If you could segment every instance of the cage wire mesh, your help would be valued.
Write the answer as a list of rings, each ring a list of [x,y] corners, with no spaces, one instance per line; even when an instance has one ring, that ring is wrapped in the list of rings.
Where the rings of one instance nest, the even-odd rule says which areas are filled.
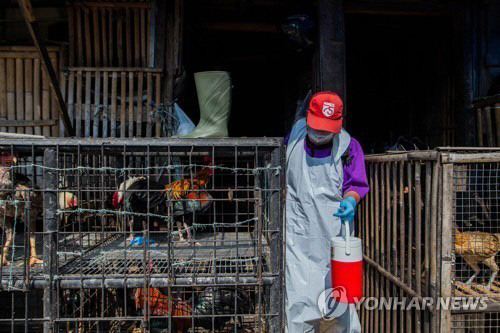
[[[455,164],[453,169],[454,207],[453,223],[454,229],[454,249],[455,259],[453,269],[453,288],[454,296],[462,297],[473,296],[486,296],[490,302],[500,303],[500,281],[497,275],[499,269],[497,256],[500,248],[500,162],[489,162],[487,163],[477,163]]]
[[[500,312],[474,312],[472,313],[458,313],[452,315],[452,322],[451,331],[454,333],[474,333],[478,332],[483,333],[494,333],[498,332],[498,328],[500,325]]]
[[[188,331],[192,332],[213,331],[272,331],[281,324],[282,308],[282,153],[280,141],[276,139],[213,140],[167,141],[144,140],[139,143],[92,141],[73,143],[69,140],[1,145],[3,180],[12,178],[0,187],[3,208],[3,231],[11,220],[16,230],[13,245],[5,247],[7,237],[2,238],[2,252],[14,248],[6,258],[13,262],[1,266],[2,288],[0,295],[2,303],[11,301],[11,306],[0,309],[1,331],[33,331],[40,325],[49,325],[59,332],[95,332]],[[23,197],[28,204],[12,197],[18,183],[17,174],[23,175],[27,192],[38,194]],[[30,254],[30,235],[38,258],[46,260],[44,266],[34,262]],[[14,203],[29,212],[24,214],[12,209]],[[15,310],[23,305],[24,311]]]

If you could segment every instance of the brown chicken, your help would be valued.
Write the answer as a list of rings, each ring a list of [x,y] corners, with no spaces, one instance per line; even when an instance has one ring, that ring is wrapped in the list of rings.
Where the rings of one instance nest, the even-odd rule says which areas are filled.
[[[213,172],[211,167],[204,167],[197,172],[191,179],[181,179],[165,186],[165,190],[171,201],[185,199],[201,203],[200,207],[206,207],[211,197],[207,194],[199,192],[191,192],[194,191],[198,191],[205,188]],[[192,238],[189,225],[184,218],[183,221],[176,221],[179,233],[179,237],[181,241],[185,240],[182,234],[182,225],[186,231],[188,241],[192,241]],[[210,166],[211,164],[211,159],[208,158],[204,161]],[[174,209],[177,209],[178,205],[174,205]]]
[[[493,283],[499,270],[499,268],[495,261],[495,256],[500,250],[500,234],[494,234],[476,231],[462,232],[456,230],[455,247],[455,253],[463,257],[466,263],[474,269],[474,274],[466,281],[466,285],[470,285],[479,273],[480,269],[477,263],[482,263],[489,267],[492,271],[492,274],[487,285],[487,289],[490,290]]]
[[[142,288],[136,288],[134,296],[136,309],[144,309],[144,304],[149,305],[150,315],[155,316],[166,316],[171,315],[173,327],[172,333],[174,329],[178,332],[183,332],[191,326],[191,321],[192,307],[185,301],[172,299],[170,302],[165,294],[161,293],[159,289],[155,288],[149,288],[149,295],[146,295],[146,289]],[[144,302],[149,298],[149,302]]]
[[[157,288],[149,288],[149,295],[146,296],[146,289],[140,288],[136,289],[134,295],[136,309],[143,311],[149,307],[149,313],[153,316],[171,316],[171,327],[168,327],[168,321],[163,318],[156,320],[152,320],[152,326],[164,326],[160,328],[170,328],[169,332],[185,332],[193,326],[204,328],[213,332],[224,328],[231,318],[237,315],[251,314],[254,311],[251,298],[245,290],[239,288],[229,287],[219,287],[217,288],[207,287],[187,301],[178,299],[170,299]]]
[[[120,184],[117,191],[112,194],[112,199],[108,199],[108,203],[115,209],[123,209],[126,211],[144,214],[151,212],[157,215],[166,215],[167,199],[174,203],[174,214],[177,218],[181,218],[188,212],[193,211],[197,212],[208,205],[211,198],[208,194],[198,191],[203,189],[206,185],[212,173],[211,167],[204,167],[197,172],[191,179],[181,179],[165,186],[152,180],[149,180],[144,177],[132,177],[127,179]],[[192,240],[191,233],[186,222],[175,220],[178,228],[180,240],[185,241],[181,231],[183,223],[186,230],[188,242]],[[129,222],[131,234],[130,239],[133,240],[133,225],[140,225],[144,218],[142,215],[136,215],[131,218]],[[157,223],[162,223],[164,219],[154,217],[150,217],[150,222]],[[210,159],[205,162],[211,163]],[[198,206],[193,204],[198,202]]]
[[[22,174],[12,171],[10,167],[16,163],[16,157],[2,156],[0,159],[0,217],[1,215],[0,225],[5,231],[5,241],[3,245],[2,260],[2,265],[9,265],[8,255],[8,251],[13,242],[14,226],[14,222],[26,222],[25,219],[29,218],[29,238],[30,254],[29,265],[41,264],[43,261],[37,258],[35,232],[37,218],[42,215],[43,209],[43,201],[42,194],[29,178]],[[30,208],[27,210],[26,203],[30,202]],[[29,211],[29,215],[25,214]]]

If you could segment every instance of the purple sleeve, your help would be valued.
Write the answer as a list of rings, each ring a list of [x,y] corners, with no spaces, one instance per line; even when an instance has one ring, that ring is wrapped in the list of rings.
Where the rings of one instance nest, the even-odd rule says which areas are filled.
[[[349,148],[350,149],[351,165],[344,165],[343,193],[348,193],[346,192],[352,191],[357,192],[361,199],[368,193],[369,189],[369,185],[367,179],[365,168],[364,154],[362,150],[361,146],[357,140],[352,137]]]
[[[283,141],[283,145],[287,145],[290,137],[290,133],[288,133],[285,137]]]

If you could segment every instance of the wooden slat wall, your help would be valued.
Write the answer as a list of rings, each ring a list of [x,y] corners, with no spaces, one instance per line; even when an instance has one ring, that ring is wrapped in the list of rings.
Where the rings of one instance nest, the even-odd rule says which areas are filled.
[[[107,67],[97,68],[69,67],[63,84],[64,95],[67,96],[68,112],[75,128],[77,137],[125,137],[162,136],[160,129],[152,120],[151,114],[153,109],[150,102],[160,102],[162,69],[132,68],[113,68]]]
[[[362,240],[365,263],[364,272],[364,297],[384,298],[397,297],[402,300],[405,296],[408,302],[412,296],[431,297],[435,300],[437,296],[436,285],[441,262],[438,245],[439,205],[438,201],[440,190],[440,166],[435,157],[426,151],[409,159],[406,154],[391,154],[366,156],[366,169],[370,187],[370,191],[364,199],[358,209],[358,229],[357,233]],[[364,332],[436,332],[438,325],[437,318],[430,310],[403,310],[402,307],[390,310],[383,307],[372,310],[361,307],[361,320]]]
[[[37,134],[49,136],[60,136],[59,117],[55,97],[50,88],[47,77],[35,47],[27,46],[2,46],[0,50],[0,131],[4,131],[16,133]],[[49,56],[57,73],[60,63],[62,49],[58,47],[48,47]]]
[[[70,43],[69,62],[70,66],[97,66],[109,67],[113,66],[128,67],[148,67],[148,46],[150,35],[150,16],[151,6],[149,1],[128,1],[124,2],[102,1],[73,1],[68,4],[68,16]]]

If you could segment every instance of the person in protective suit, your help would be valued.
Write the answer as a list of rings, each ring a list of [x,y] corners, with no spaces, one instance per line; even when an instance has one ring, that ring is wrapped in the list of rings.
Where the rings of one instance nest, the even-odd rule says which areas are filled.
[[[349,222],[352,231],[356,206],[369,190],[365,169],[364,154],[358,141],[351,137],[342,127],[343,102],[337,94],[332,92],[320,92],[311,97],[305,117],[298,117],[287,140],[286,163],[286,249],[285,280],[286,292],[285,296],[286,330],[290,333],[319,332],[362,332],[354,304],[349,304],[343,314],[332,320],[325,321],[318,304],[321,293],[331,287],[330,268],[330,256],[331,238],[342,235],[341,220]]]

